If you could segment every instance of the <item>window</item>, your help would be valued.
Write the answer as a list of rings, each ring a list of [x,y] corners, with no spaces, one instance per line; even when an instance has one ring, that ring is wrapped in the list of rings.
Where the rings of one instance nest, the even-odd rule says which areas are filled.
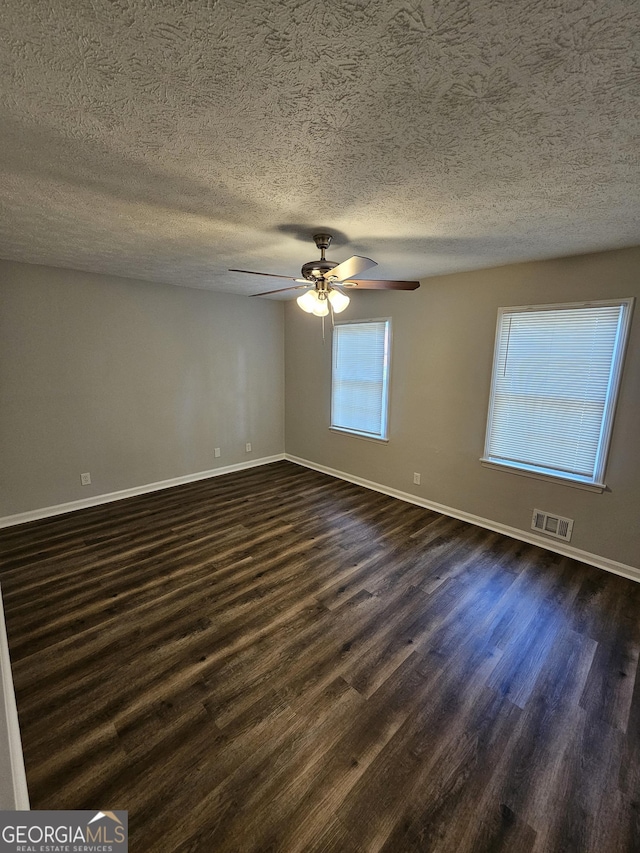
[[[333,334],[331,414],[331,427],[337,430],[371,438],[387,440],[388,393],[390,352],[390,320],[336,323]]]
[[[482,461],[567,480],[602,490],[605,465],[633,300],[626,299],[608,302],[499,309],[485,450]]]

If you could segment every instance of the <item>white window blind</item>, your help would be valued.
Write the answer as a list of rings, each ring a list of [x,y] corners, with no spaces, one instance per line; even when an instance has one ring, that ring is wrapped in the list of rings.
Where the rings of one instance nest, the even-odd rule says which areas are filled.
[[[332,387],[331,402],[331,427],[336,429],[374,438],[387,439],[388,387],[390,351],[390,320],[335,324],[333,335]]]
[[[484,460],[594,484],[602,483],[626,336],[633,300],[621,300],[616,303],[501,309],[499,313],[488,424]]]

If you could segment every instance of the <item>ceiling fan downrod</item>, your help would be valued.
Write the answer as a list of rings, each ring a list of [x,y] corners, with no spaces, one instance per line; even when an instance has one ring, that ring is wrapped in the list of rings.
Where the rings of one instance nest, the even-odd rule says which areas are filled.
[[[314,241],[317,247],[321,252],[321,260],[325,260],[325,252],[329,247],[332,241],[332,235],[323,233],[320,233],[313,236]]]

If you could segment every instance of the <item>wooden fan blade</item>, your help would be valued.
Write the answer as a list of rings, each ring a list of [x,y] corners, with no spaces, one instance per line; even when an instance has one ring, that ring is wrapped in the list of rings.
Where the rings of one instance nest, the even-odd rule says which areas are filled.
[[[271,291],[254,294],[250,294],[250,296],[263,296],[270,295],[290,290],[307,289],[315,285],[310,282],[306,283],[308,284],[294,286]]]
[[[271,274],[263,272],[252,271],[248,270],[234,269],[229,269],[229,271],[244,273],[255,275],[259,275],[263,276],[274,277],[296,281],[301,281],[301,279],[294,277],[285,275]]]
[[[369,258],[358,256],[353,256],[324,274],[324,278],[334,280],[340,282],[376,265],[378,264]]]
[[[361,289],[380,289],[399,290],[412,291],[418,289],[421,284],[417,281],[376,280],[350,280],[341,282],[341,286],[346,288],[351,287],[357,287]]]

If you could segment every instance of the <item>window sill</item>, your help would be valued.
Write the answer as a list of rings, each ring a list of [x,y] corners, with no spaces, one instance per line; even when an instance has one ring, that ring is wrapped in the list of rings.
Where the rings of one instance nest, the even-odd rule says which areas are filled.
[[[331,426],[329,427],[330,431],[341,435],[345,435],[377,443],[388,444],[389,439],[370,435],[367,434]]]
[[[607,490],[605,483],[590,483],[566,477],[543,473],[535,471],[509,464],[497,462],[493,460],[482,457],[480,461],[483,466],[497,470],[506,471],[517,475],[559,484],[592,492],[601,493]]]

